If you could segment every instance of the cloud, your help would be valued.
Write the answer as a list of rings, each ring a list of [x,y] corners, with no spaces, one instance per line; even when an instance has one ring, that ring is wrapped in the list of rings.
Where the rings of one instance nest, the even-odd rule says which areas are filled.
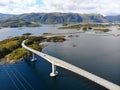
[[[42,0],[43,2],[46,6],[48,10],[48,11],[61,12],[68,12],[83,13],[99,13],[104,15],[113,14],[120,14],[119,9],[120,11],[120,0]]]
[[[4,13],[17,14],[26,13],[35,12],[39,12],[44,11],[44,7],[36,2],[38,1],[36,0],[0,0],[0,13]]]
[[[120,14],[119,9],[120,11],[120,0],[0,0],[0,13],[4,13],[19,14],[23,13],[38,12],[68,12],[88,14],[91,13],[97,13],[105,15],[116,15]]]

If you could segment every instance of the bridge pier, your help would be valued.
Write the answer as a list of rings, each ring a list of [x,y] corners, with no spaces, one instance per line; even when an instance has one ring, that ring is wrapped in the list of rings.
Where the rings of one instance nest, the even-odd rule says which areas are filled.
[[[38,59],[36,57],[35,59],[35,54],[33,53],[32,52],[32,57],[31,61],[34,62]]]
[[[50,74],[51,77],[54,77],[58,75],[58,72],[56,70],[56,64],[55,66],[52,62],[52,72]]]

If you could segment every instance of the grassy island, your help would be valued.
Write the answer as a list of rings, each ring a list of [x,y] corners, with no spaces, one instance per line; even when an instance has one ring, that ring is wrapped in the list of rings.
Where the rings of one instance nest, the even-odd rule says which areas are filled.
[[[18,36],[20,37],[16,37],[8,39],[1,41],[0,42],[0,60],[7,58],[8,62],[14,61],[15,62],[16,62],[23,59],[24,58],[26,58],[26,56],[28,53],[28,51],[23,48],[22,47],[21,45],[22,41],[26,39],[26,37],[24,36]],[[40,51],[47,45],[40,45],[40,42],[45,42],[43,41],[48,42],[61,42],[65,41],[65,38],[62,36],[51,37],[37,36],[27,36],[27,40],[28,39],[25,43],[26,45],[36,50]]]
[[[50,42],[62,42],[66,40],[64,37],[65,36],[55,36],[47,38],[46,37],[45,41]]]
[[[106,32],[111,31],[105,27],[111,26],[108,24],[105,25],[101,24],[77,24],[79,25],[66,26],[58,28],[61,29],[69,29],[82,30],[86,32],[87,31],[94,30],[92,31],[99,32]]]
[[[7,21],[0,23],[1,28],[2,27],[8,27],[12,28],[21,27],[36,27],[40,26],[38,23],[34,22],[21,21],[15,20],[10,20],[12,21],[9,21],[5,22]]]
[[[95,32],[109,32],[111,30],[107,29],[94,29]]]
[[[80,30],[78,29],[85,28],[92,29],[94,27],[99,27],[103,28],[108,26],[110,25],[97,24],[77,24],[79,25],[75,25],[67,26],[59,27],[59,29],[75,29]]]
[[[61,27],[58,29],[81,29],[82,25],[80,24],[78,25],[66,26]]]

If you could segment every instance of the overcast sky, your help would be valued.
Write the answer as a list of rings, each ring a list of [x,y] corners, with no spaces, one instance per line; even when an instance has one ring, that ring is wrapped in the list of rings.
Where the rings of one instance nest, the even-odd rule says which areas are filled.
[[[29,13],[34,12],[71,12],[84,14],[88,14],[92,13],[106,15],[120,15],[120,0],[0,0],[0,13],[15,14]]]

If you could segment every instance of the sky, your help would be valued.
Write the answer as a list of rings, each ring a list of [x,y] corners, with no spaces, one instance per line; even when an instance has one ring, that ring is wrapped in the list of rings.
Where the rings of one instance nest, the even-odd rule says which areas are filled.
[[[107,15],[120,15],[120,0],[0,0],[0,13],[13,14],[17,14],[30,13],[35,12],[33,13],[46,12],[60,12],[65,13],[70,12],[74,13],[89,14],[93,13],[96,14],[101,14],[106,16]]]

